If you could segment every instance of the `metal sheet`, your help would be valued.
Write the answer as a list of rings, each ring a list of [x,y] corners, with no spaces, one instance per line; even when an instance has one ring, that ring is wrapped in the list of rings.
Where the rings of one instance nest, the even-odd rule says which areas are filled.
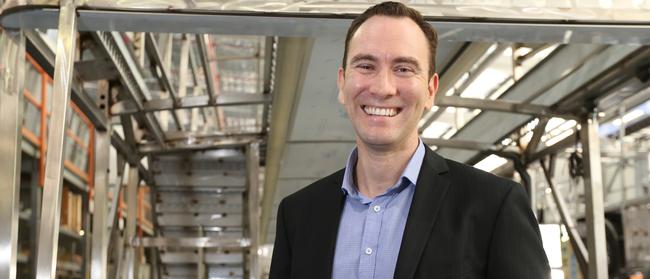
[[[39,230],[36,279],[54,279],[56,270],[59,232],[63,169],[65,126],[67,122],[75,51],[77,24],[76,8],[73,0],[62,0],[61,5],[61,11],[58,31],[54,80],[52,99],[52,107],[47,144],[48,148],[45,169],[45,176],[41,218]]]
[[[25,39],[22,32],[10,34],[4,29],[0,34],[0,60],[3,64],[0,68],[0,118],[3,122],[0,126],[0,153],[6,159],[0,160],[0,193],[4,193],[0,197],[0,224],[0,245],[3,255],[0,259],[0,278],[16,279],[18,228],[19,205],[22,138],[21,129],[23,125],[23,103],[24,74],[26,61],[24,60],[25,50]]]

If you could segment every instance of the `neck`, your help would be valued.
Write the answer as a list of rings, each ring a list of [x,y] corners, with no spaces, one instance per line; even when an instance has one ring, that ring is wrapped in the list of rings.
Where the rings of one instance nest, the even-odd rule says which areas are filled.
[[[356,178],[356,184],[360,193],[371,199],[386,192],[386,190],[397,183],[405,169],[410,159],[417,149],[419,142],[418,138],[414,137],[407,142],[398,146],[390,148],[370,146],[357,139],[357,148],[358,160],[355,168]]]

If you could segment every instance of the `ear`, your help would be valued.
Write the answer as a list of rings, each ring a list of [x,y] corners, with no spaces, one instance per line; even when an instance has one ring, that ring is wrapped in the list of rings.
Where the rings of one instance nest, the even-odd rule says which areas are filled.
[[[344,104],[345,104],[345,97],[343,91],[343,89],[345,81],[345,70],[341,67],[340,66],[338,70],[337,85],[339,90],[338,93],[338,99],[339,103]]]
[[[426,109],[429,110],[433,107],[435,98],[435,96],[438,90],[439,80],[437,73],[434,73],[434,74],[430,79],[428,83],[427,94],[427,96]]]

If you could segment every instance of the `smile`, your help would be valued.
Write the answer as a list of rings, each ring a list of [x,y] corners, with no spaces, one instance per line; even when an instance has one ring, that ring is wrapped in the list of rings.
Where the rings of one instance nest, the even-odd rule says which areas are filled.
[[[402,109],[396,108],[383,108],[367,106],[363,105],[362,108],[366,114],[374,116],[377,116],[392,117],[398,114],[401,110]]]

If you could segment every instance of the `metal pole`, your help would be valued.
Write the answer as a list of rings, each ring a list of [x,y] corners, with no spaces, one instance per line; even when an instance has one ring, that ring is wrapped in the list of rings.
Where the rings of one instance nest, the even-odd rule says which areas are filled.
[[[63,171],[65,126],[68,121],[68,108],[70,99],[73,67],[74,63],[77,18],[76,17],[76,9],[74,0],[61,0],[60,9],[54,78],[54,82],[52,98],[52,107],[47,144],[47,151],[41,221],[39,229],[39,234],[37,262],[37,279],[54,279],[56,271],[62,187],[62,177]]]
[[[138,167],[135,165],[130,165],[129,172],[129,182],[127,188],[126,202],[127,204],[127,217],[125,233],[126,243],[126,260],[127,274],[124,278],[132,279],[136,278],[138,271],[138,265],[139,259],[136,259],[135,247],[132,244],[136,236],[137,214],[137,197],[139,182],[139,178]]]
[[[205,253],[205,248],[203,247],[198,247],[198,256],[197,275],[197,279],[205,279],[206,277]],[[204,230],[202,225],[197,229],[199,229],[198,236],[200,237],[204,237]]]
[[[621,207],[621,210],[624,209],[627,198],[626,182],[625,175],[625,170],[627,163],[626,155],[625,150],[625,143],[626,127],[627,125],[624,119],[624,116],[626,112],[626,109],[624,105],[621,105],[618,110],[620,118],[620,122],[618,139],[620,152],[619,167],[620,171],[619,171],[621,187],[621,199],[620,203]]]
[[[96,131],[96,137],[95,152],[96,156],[94,201],[93,226],[92,233],[91,268],[91,279],[106,279],[108,262],[107,260],[108,254],[108,243],[106,240],[108,232],[106,217],[107,219],[108,189],[109,158],[110,144],[110,127],[108,131],[102,132]],[[117,195],[112,197],[117,200]]]
[[[607,263],[606,238],[604,216],[603,188],[602,181],[600,146],[598,131],[599,124],[596,117],[596,113],[592,113],[591,118],[584,119],[581,124],[581,132],[582,148],[584,164],[584,179],[586,206],[585,213],[587,224],[587,245],[589,253],[589,266],[588,279],[604,279],[608,278]]]
[[[260,278],[260,273],[258,249],[259,243],[259,224],[260,220],[259,211],[260,206],[259,199],[259,172],[258,143],[251,143],[246,148],[248,191],[249,234],[250,240],[249,254],[250,258],[249,264],[250,270],[250,278]]]
[[[11,36],[5,29],[0,36],[0,63],[5,65],[0,66],[0,118],[3,122],[0,126],[0,153],[5,159],[0,160],[0,194],[0,221],[0,256],[0,278],[14,279],[16,275],[18,228],[19,205],[22,133],[21,135],[23,107],[22,102],[23,96],[25,57],[25,40],[22,31]]]
[[[565,202],[552,180],[549,170],[542,159],[540,162],[545,177],[548,184],[552,191],[552,195],[563,223],[565,226],[570,238],[570,242],[576,254],[579,266],[583,274],[588,274],[588,260],[589,254],[581,238],[574,221],[570,214]]]

